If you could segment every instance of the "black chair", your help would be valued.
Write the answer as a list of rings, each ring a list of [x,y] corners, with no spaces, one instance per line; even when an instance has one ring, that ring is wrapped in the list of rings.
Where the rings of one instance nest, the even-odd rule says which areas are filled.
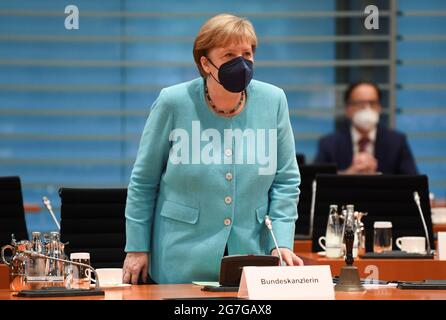
[[[122,268],[125,255],[124,249],[126,240],[125,235],[125,209],[127,189],[90,189],[60,188],[59,193],[61,200],[61,238],[62,242],[70,242],[66,247],[66,252],[68,256],[72,252],[90,252],[91,259],[91,263],[94,268]]]
[[[298,219],[296,222],[295,235],[295,239],[304,240],[308,240],[312,239],[312,225],[313,223],[311,215],[311,209],[313,190],[312,186],[317,174],[336,174],[337,168],[335,164],[322,164],[320,165],[303,165],[299,167],[301,178],[299,202],[298,203]]]
[[[424,175],[378,175],[374,176],[366,175],[317,175],[317,185],[312,251],[316,252],[323,249],[319,247],[318,239],[325,234],[330,204],[337,204],[340,211],[342,205],[355,204],[355,211],[369,212],[362,220],[366,230],[366,252],[373,252],[373,225],[375,221],[391,221],[393,226],[392,230],[393,244],[397,238],[403,236],[425,236],[422,220],[413,197],[413,192],[417,190],[421,199],[421,206],[428,230],[431,248],[434,248],[430,204],[429,199],[428,178]],[[395,244],[392,249],[396,249]]]
[[[297,153],[296,156],[297,163],[299,167],[303,165],[305,165],[306,159],[304,154]]]
[[[26,223],[20,177],[14,176],[11,177],[0,177],[0,246],[11,243],[11,234],[15,235],[16,240],[28,240],[28,235]]]

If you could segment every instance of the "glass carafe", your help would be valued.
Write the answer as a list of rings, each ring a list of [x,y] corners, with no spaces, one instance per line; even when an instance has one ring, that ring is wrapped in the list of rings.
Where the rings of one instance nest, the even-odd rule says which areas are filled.
[[[330,205],[330,210],[327,225],[325,237],[325,245],[326,256],[329,258],[338,258],[343,256],[343,242],[344,224],[344,220],[342,216],[338,213],[338,209],[337,205]]]

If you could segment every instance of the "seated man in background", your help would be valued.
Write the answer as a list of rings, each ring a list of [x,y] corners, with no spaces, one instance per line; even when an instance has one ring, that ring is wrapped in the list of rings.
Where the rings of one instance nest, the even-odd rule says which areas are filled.
[[[386,128],[379,124],[379,116],[382,108],[380,103],[381,97],[380,89],[373,83],[362,81],[350,85],[344,95],[345,109],[345,115],[350,121],[350,126],[320,139],[315,163],[336,163],[341,173],[350,174],[373,174],[377,173],[390,174],[417,174],[416,165],[405,135],[394,130]]]

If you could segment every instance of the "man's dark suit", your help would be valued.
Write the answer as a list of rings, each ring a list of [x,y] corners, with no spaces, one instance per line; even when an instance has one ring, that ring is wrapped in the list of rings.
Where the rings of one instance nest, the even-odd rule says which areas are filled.
[[[377,171],[386,174],[417,174],[417,170],[416,165],[405,135],[394,130],[388,129],[378,125],[374,150],[374,155],[378,162],[378,166]],[[345,170],[351,165],[353,157],[353,149],[350,128],[345,129],[323,137],[320,140],[317,154],[314,163],[333,163],[337,164],[339,170]]]

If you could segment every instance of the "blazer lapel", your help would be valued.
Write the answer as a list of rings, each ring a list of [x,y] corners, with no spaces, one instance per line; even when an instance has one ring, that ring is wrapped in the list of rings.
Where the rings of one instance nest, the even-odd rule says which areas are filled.
[[[339,169],[345,169],[351,165],[353,157],[353,150],[351,134],[349,129],[341,131],[340,138],[339,149],[338,151],[339,159],[338,163],[340,167]]]
[[[384,128],[379,125],[378,124],[375,144],[374,153],[375,158],[378,160],[378,171],[382,171],[383,166],[385,162],[386,154],[386,147],[385,143],[386,143]]]

